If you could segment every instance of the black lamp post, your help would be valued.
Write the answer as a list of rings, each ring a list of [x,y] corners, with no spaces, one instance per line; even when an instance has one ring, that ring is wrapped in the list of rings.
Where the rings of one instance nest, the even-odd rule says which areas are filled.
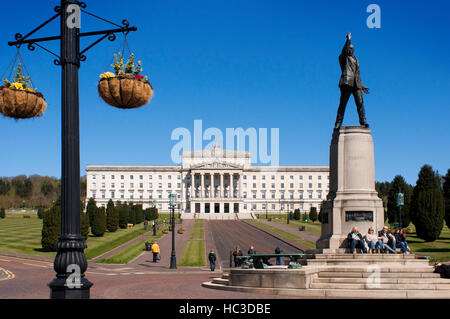
[[[287,212],[287,224],[290,224],[290,218],[289,205],[289,201],[286,202]]]
[[[399,229],[401,229],[402,228],[401,213],[402,206],[404,205],[404,194],[399,192],[397,195],[396,201],[397,205],[399,208]]]
[[[153,236],[157,236],[156,235],[157,224],[156,217],[153,221],[152,225],[153,229]],[[152,205],[153,203],[153,207],[156,211],[156,200],[153,200]],[[154,216],[155,218],[156,216],[156,212]]]
[[[125,34],[131,31],[136,31],[137,27],[129,27],[129,23],[125,20],[122,21],[123,26],[117,25],[104,19],[101,19],[120,27],[116,29],[80,33],[80,13],[82,12],[92,15],[84,10],[86,3],[75,0],[61,0],[61,5],[54,8],[55,15],[26,35],[16,34],[14,42],[7,42],[11,46],[20,47],[24,44],[28,44],[28,50],[35,51],[35,45],[56,56],[54,64],[62,67],[62,105],[62,147],[61,198],[62,202],[61,221],[61,234],[56,245],[57,253],[54,262],[54,269],[57,275],[49,285],[51,292],[49,296],[53,299],[90,299],[90,289],[93,284],[86,279],[84,274],[87,268],[87,261],[83,251],[87,246],[81,234],[80,227],[80,174],[79,129],[79,85],[78,72],[81,62],[86,60],[84,53],[107,37],[111,42],[116,39],[115,33],[121,32]],[[60,16],[60,35],[42,38],[26,39],[31,35]],[[60,40],[61,57],[37,43]],[[80,48],[80,37],[90,36],[103,35],[81,52]]]
[[[172,192],[171,194],[170,192],[170,197],[171,217],[172,239],[172,247],[170,263],[170,269],[177,269],[176,264],[175,242],[175,207],[177,203],[177,193]]]

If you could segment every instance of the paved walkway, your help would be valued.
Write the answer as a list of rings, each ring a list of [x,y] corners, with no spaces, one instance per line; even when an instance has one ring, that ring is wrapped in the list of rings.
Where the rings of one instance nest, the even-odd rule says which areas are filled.
[[[160,252],[161,260],[156,263],[153,263],[153,254],[150,252],[145,252],[138,257],[126,265],[134,268],[138,268],[150,270],[166,270],[170,267],[170,263],[172,247],[172,233],[170,232],[156,241],[160,248]],[[177,262],[179,262],[183,253],[184,248],[188,240],[194,224],[194,220],[183,220],[182,224],[177,224],[175,227],[175,249]],[[181,228],[181,227],[185,230],[184,234],[178,234],[177,230]]]

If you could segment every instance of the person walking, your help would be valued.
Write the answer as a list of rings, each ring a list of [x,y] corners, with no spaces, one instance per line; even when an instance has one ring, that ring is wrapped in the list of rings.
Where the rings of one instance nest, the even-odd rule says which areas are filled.
[[[211,249],[209,254],[208,257],[210,263],[210,267],[211,271],[215,271],[215,267],[216,267],[215,263],[217,258],[216,259],[216,255],[213,249]]]
[[[144,230],[147,230],[148,225],[148,221],[146,219],[144,222]]]
[[[282,265],[282,261],[281,257],[276,257],[276,265]],[[275,254],[281,254],[282,251],[280,247],[278,245],[275,250]]]
[[[151,248],[153,255],[153,262],[155,263],[160,259],[159,254],[160,256],[160,249],[158,244],[156,243],[158,242],[154,242]]]

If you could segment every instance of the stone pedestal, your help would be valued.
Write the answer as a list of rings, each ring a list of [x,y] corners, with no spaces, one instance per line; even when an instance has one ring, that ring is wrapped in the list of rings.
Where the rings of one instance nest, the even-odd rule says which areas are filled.
[[[355,225],[364,236],[371,225],[377,232],[384,226],[384,212],[382,202],[375,189],[374,156],[373,140],[369,128],[358,126],[347,126],[334,131],[330,147],[330,190],[325,203],[321,208],[323,218],[321,238],[316,242],[316,247],[326,252],[334,252],[343,246],[343,243]]]

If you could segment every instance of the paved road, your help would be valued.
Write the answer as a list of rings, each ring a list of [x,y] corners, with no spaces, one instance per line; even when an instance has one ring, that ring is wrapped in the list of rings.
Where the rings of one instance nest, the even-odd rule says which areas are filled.
[[[219,275],[205,270],[182,271],[180,270],[155,272],[135,272],[122,266],[122,272],[117,269],[113,271],[96,269],[87,271],[86,276],[94,285],[91,289],[91,299],[113,299],[118,298],[125,299],[129,298],[136,299],[247,299],[269,299],[286,298],[279,296],[234,292],[208,289],[200,286],[202,282],[210,281]],[[0,268],[10,274],[12,278],[0,280],[0,299],[48,299],[50,294],[47,284],[56,276],[51,262],[26,259],[7,256],[0,256]]]
[[[221,264],[222,268],[229,268],[229,260],[230,250],[234,249],[238,245],[245,256],[250,246],[254,246],[257,253],[274,253],[275,248],[278,246],[282,249],[283,253],[299,253],[301,251],[270,235],[250,225],[243,221],[236,221],[232,220],[228,221],[217,221],[211,220],[207,222],[212,234],[213,240],[219,260]]]

